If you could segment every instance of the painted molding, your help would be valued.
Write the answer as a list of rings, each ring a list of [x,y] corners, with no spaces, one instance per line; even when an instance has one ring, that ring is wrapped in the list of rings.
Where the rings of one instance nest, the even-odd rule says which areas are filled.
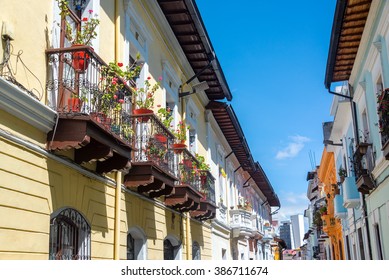
[[[12,115],[28,123],[34,127],[45,133],[47,133],[52,130],[55,124],[56,120],[57,113],[53,110],[25,92],[13,84],[0,77],[0,108],[6,111]]]

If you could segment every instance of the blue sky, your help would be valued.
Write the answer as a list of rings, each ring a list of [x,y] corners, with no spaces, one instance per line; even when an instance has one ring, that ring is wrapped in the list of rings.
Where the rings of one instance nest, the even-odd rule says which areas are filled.
[[[306,197],[307,183],[306,178],[307,172],[312,170],[310,153],[315,157],[317,166],[320,162],[323,149],[322,123],[331,120],[329,113],[332,97],[325,88],[324,81],[333,17],[336,1],[318,0],[282,1],[261,1],[255,0],[238,2],[231,0],[220,1],[196,0],[201,15],[233,96],[231,103],[242,127],[255,161],[259,162],[267,175],[281,202],[281,209],[276,217],[283,220],[294,214],[301,213],[307,208],[309,202]]]

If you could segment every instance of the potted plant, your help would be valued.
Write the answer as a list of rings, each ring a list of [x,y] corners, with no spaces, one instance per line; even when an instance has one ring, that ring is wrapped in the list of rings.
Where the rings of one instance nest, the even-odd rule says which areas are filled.
[[[169,106],[165,108],[161,107],[158,111],[157,115],[165,127],[169,129],[171,128],[171,123],[173,120],[173,116],[172,111]],[[160,107],[162,105],[157,105],[157,107]]]
[[[322,206],[319,210],[322,216],[325,215],[327,215],[327,207],[326,206]]]
[[[175,135],[177,142],[178,143],[173,143],[173,149],[175,153],[181,153],[186,147],[185,143],[187,135],[186,137],[186,134],[190,127],[186,125],[183,121],[180,121],[177,126],[177,129],[172,133]]]
[[[153,113],[153,109],[155,96],[155,92],[159,89],[160,85],[160,81],[162,80],[162,77],[159,77],[159,81],[157,82],[156,82],[152,87],[150,82],[151,78],[150,75],[144,82],[144,87],[138,88],[133,88],[133,95],[135,99],[135,103],[136,107],[133,111],[133,115],[149,114]],[[141,119],[146,122],[150,119],[147,116]]]
[[[81,27],[77,29],[73,29],[67,18],[70,14],[68,2],[67,0],[57,0],[60,11],[61,19],[63,19],[65,24],[64,28],[65,38],[74,46],[91,46],[92,42],[97,36],[96,29],[101,21],[91,14],[93,14],[93,10],[89,10],[89,18],[85,17],[81,19]],[[78,71],[84,71],[87,69],[89,62],[89,54],[85,51],[77,51],[73,53],[73,57],[72,64],[74,69]]]
[[[341,183],[343,183],[345,179],[346,176],[347,178],[347,173],[346,169],[342,168],[344,167],[340,167],[339,166],[338,173]]]
[[[195,156],[195,157],[197,160],[196,166],[199,171],[200,175],[201,185],[205,185],[207,177],[207,175],[206,171],[209,171],[210,169],[210,168],[209,164],[206,164],[205,161],[205,157],[200,155],[196,153]]]

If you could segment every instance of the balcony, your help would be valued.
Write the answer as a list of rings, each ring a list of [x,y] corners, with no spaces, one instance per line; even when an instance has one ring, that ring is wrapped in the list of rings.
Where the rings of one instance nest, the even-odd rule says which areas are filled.
[[[383,90],[378,96],[377,102],[378,104],[379,126],[381,137],[381,142],[383,154],[386,159],[389,160],[389,88]]]
[[[346,177],[342,185],[343,195],[343,206],[346,208],[355,208],[359,207],[360,203],[360,196],[357,189],[355,178],[354,176],[349,176],[351,177]]]
[[[371,149],[368,148],[370,144],[365,145],[362,153],[361,143],[359,144],[355,153],[353,157],[353,164],[355,175],[356,173],[357,183],[356,181],[358,191],[364,194],[369,194],[369,192],[375,188],[373,180],[371,176],[371,170],[375,167],[373,166],[372,153]]]
[[[340,219],[345,219],[347,216],[347,210],[343,205],[343,195],[339,194],[336,194],[334,200],[334,216]]]
[[[171,147],[174,140],[174,136],[161,122],[155,114],[141,114],[130,117],[130,125],[133,130],[132,145],[134,149],[132,159],[132,167],[124,178],[124,183],[127,187],[136,189],[140,193],[145,194],[152,198],[165,195],[169,195],[173,193],[175,183],[178,179],[175,174],[178,172],[175,169],[174,160],[175,156]]]
[[[130,118],[126,112],[130,110],[131,88],[118,76],[117,81],[120,89],[115,94],[118,101],[106,99],[109,85],[104,78],[103,68],[108,65],[89,47],[69,47],[71,48],[51,49],[46,51],[48,62],[48,71],[47,88],[49,104],[58,114],[57,123],[54,130],[48,133],[47,144],[49,150],[53,151],[74,150],[74,162],[80,163],[96,162],[96,172],[101,174],[117,170],[126,171],[130,168],[131,148],[131,139],[129,134]]]
[[[233,238],[243,239],[252,236],[254,231],[253,225],[252,223],[253,217],[252,213],[242,209],[232,209],[234,210],[230,210],[231,222],[232,234]]]
[[[176,161],[178,168],[176,168],[177,172],[178,182],[174,188],[174,193],[170,195],[165,197],[165,204],[169,206],[182,212],[197,210],[200,204],[200,200],[204,197],[200,191],[201,180],[199,175],[193,167],[197,161],[193,155],[186,149],[184,149],[179,152],[180,153],[176,152]]]
[[[191,216],[199,220],[204,220],[211,219],[215,218],[216,214],[215,191],[215,180],[209,171],[200,171],[200,190],[202,197],[200,200],[200,204],[198,209],[191,212]]]

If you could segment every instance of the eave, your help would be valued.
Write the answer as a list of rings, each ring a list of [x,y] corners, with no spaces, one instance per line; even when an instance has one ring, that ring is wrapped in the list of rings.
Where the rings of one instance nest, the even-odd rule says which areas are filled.
[[[216,56],[195,1],[191,0],[157,0],[158,3],[167,20],[195,74],[198,74],[198,80],[201,82],[206,81],[209,87],[205,92],[209,100],[221,100],[226,98],[229,102],[233,99],[219,62]]]
[[[325,86],[328,90],[333,82],[345,81],[348,80],[351,74],[359,47],[369,12],[372,0],[338,0],[336,6],[333,24],[325,78]]]

